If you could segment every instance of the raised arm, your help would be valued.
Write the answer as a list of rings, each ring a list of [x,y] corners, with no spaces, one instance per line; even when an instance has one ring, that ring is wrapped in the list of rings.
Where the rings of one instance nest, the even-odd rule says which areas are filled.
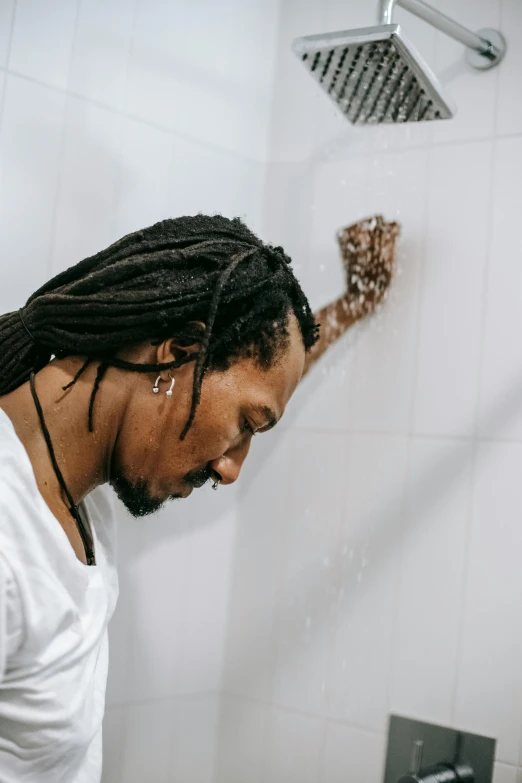
[[[374,216],[354,224],[340,231],[337,236],[346,276],[346,291],[340,298],[324,307],[315,314],[316,321],[320,326],[320,337],[308,355],[303,377],[332,344],[336,341],[357,321],[372,314],[387,295],[393,276],[395,264],[395,245],[401,229],[397,223],[385,221],[382,216]]]

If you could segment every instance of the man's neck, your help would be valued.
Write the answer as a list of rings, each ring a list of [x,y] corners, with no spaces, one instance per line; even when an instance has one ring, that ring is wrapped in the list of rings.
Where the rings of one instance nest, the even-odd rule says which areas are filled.
[[[88,431],[88,408],[96,371],[96,365],[88,367],[81,377],[66,393],[62,388],[70,382],[81,365],[81,359],[55,360],[38,373],[35,379],[36,391],[42,407],[46,425],[49,431],[57,461],[68,489],[77,505],[90,491],[110,478],[112,457],[120,422],[119,412],[123,409],[118,398],[118,392],[108,376],[97,394],[93,434]],[[61,505],[67,504],[56,477],[28,382],[11,393],[0,399],[0,407],[9,417],[31,461],[39,489],[50,508],[56,512]]]

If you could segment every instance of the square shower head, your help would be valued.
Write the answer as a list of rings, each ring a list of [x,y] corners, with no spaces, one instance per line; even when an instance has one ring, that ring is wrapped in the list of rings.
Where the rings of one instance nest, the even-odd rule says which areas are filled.
[[[455,112],[455,107],[443,94],[441,85],[427,64],[403,34],[399,25],[390,24],[378,26],[297,38],[292,45],[294,51],[345,116],[354,124],[398,123],[451,118]]]

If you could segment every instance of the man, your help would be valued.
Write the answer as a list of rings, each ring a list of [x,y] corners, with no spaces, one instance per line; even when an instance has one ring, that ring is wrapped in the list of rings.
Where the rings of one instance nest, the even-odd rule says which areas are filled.
[[[168,498],[184,498],[210,480],[216,488],[236,481],[255,434],[268,431],[279,421],[299,381],[313,361],[357,319],[372,311],[383,297],[390,282],[396,227],[376,218],[341,232],[339,240],[350,271],[346,294],[314,317],[282,249],[265,245],[237,219],[200,216],[168,220],[131,235],[55,277],[30,297],[23,309],[0,318],[0,783],[38,782],[95,783],[101,775],[101,730],[107,669],[107,628],[117,597],[111,508],[102,485],[109,483],[131,513],[138,516],[156,511]]]

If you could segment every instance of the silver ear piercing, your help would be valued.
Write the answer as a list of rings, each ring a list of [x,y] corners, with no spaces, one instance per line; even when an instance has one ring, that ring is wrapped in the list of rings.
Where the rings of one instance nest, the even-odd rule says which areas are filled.
[[[218,479],[217,481],[216,479],[212,486],[213,491],[214,490],[217,490],[219,486],[220,480]]]
[[[166,392],[166,397],[172,397],[174,385],[175,385],[175,379],[169,374],[171,381],[170,388]],[[159,387],[159,383],[161,379],[161,374],[157,378],[153,387],[153,393],[158,394],[160,390]]]

